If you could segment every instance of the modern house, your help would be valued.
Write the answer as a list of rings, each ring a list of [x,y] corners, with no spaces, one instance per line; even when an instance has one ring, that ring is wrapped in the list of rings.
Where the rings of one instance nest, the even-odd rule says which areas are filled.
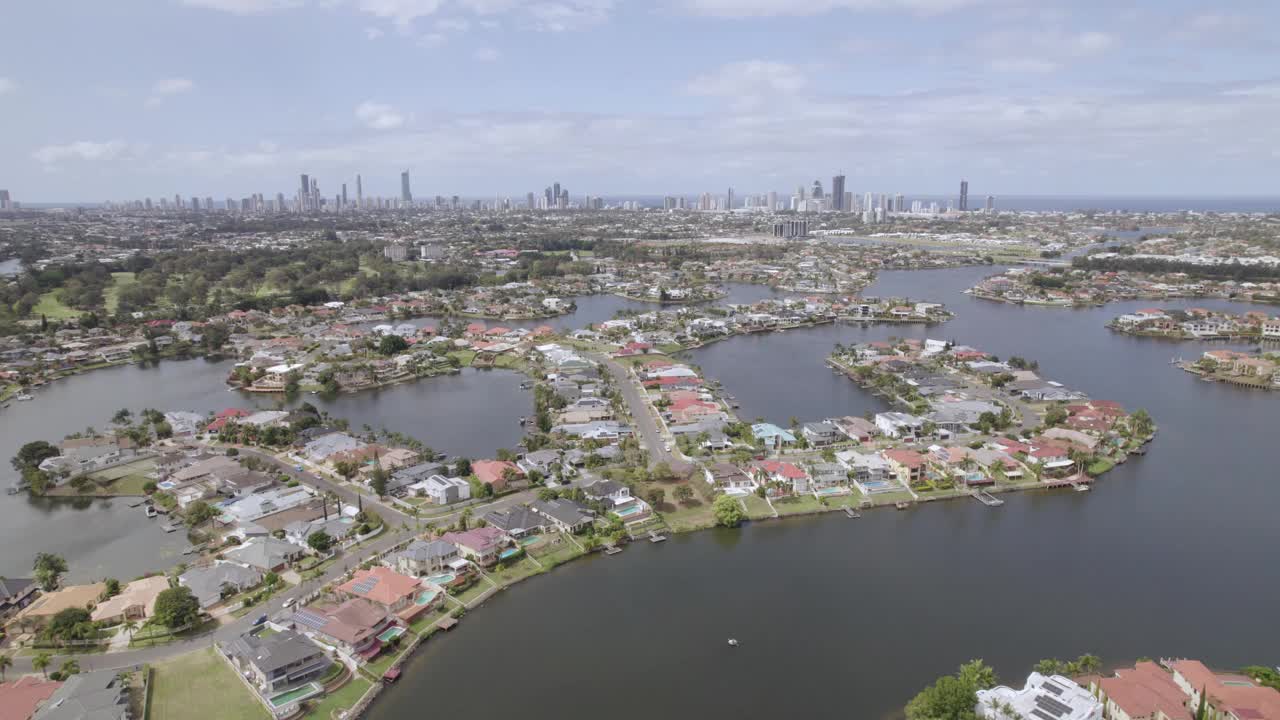
[[[923,419],[906,413],[896,412],[887,412],[875,414],[875,425],[885,437],[897,439],[915,439],[921,435],[924,423]]]
[[[39,588],[33,579],[27,578],[6,578],[0,577],[0,620],[28,606],[35,598]]]
[[[818,447],[830,445],[839,441],[842,435],[835,425],[827,420],[819,422],[807,422],[802,425],[801,431],[802,435],[811,446]]]
[[[432,503],[439,505],[446,505],[469,499],[471,495],[471,485],[466,479],[436,474],[410,486],[409,490],[415,495],[420,494],[430,499]]]
[[[417,576],[441,571],[460,557],[459,549],[451,543],[439,539],[427,541],[415,539],[402,551],[388,558],[388,563],[400,573]]]
[[[413,608],[416,600],[422,589],[420,581],[415,577],[404,575],[384,566],[376,566],[368,570],[357,570],[351,579],[336,588],[339,595],[352,598],[361,598],[377,605],[387,612],[404,616],[406,609]]]
[[[473,462],[471,466],[472,472],[479,481],[490,486],[497,492],[505,490],[508,484],[508,477],[524,478],[524,471],[513,462],[498,460],[478,460]]]
[[[728,463],[716,463],[704,468],[704,475],[707,482],[731,495],[742,495],[752,493],[758,486],[757,482],[736,466]]]
[[[288,564],[301,558],[307,552],[305,547],[271,537],[252,538],[241,546],[225,552],[226,559],[263,572],[277,572],[285,569]]]
[[[879,455],[868,452],[844,451],[836,454],[837,462],[845,468],[852,481],[863,494],[868,495],[895,491],[903,489],[897,482],[893,470],[888,461]]]
[[[35,713],[33,720],[127,720],[129,716],[128,689],[123,679],[113,670],[103,670],[94,672],[74,674],[63,683]]]
[[[332,663],[325,650],[294,630],[285,630],[271,635],[247,633],[220,647],[224,654],[244,677],[265,697],[281,693],[317,679],[324,675]]]
[[[895,479],[902,485],[907,486],[920,481],[924,478],[924,473],[927,463],[924,456],[914,451],[905,449],[890,449],[882,452],[882,456],[887,462]]]
[[[352,658],[371,659],[381,652],[382,644],[378,636],[397,624],[396,618],[381,607],[361,598],[353,598],[339,604],[317,603],[295,611],[290,618],[294,628],[323,643],[333,646]]]
[[[977,692],[978,704],[976,709],[979,717],[988,720],[1103,720],[1103,706],[1089,691],[1067,678],[1059,675],[1047,676],[1032,672],[1022,690],[1015,690],[1006,686],[999,686]]]
[[[589,526],[593,521],[593,516],[590,510],[572,500],[562,498],[548,501],[537,500],[530,504],[530,508],[539,515],[548,519],[555,528],[563,532],[577,533]]]
[[[516,540],[531,535],[544,532],[551,523],[547,518],[522,505],[487,513],[483,518],[489,526],[501,530],[509,539]]]

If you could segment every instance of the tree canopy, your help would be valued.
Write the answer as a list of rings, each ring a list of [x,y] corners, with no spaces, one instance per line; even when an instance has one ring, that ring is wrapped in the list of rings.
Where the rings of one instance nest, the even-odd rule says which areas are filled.
[[[170,628],[176,628],[183,627],[192,623],[198,618],[200,610],[199,603],[190,589],[184,586],[163,590],[158,596],[156,600],[153,616],[154,620]]]
[[[61,575],[67,571],[67,564],[64,558],[58,555],[44,552],[37,554],[33,566],[34,578],[44,591],[48,592],[56,589],[61,579]]]
[[[976,720],[977,691],[995,686],[997,679],[994,670],[979,659],[962,665],[956,674],[944,676],[915,696],[906,707],[907,720]]]
[[[738,527],[745,518],[741,507],[735,498],[727,495],[719,495],[713,503],[713,511],[717,525],[725,527]]]

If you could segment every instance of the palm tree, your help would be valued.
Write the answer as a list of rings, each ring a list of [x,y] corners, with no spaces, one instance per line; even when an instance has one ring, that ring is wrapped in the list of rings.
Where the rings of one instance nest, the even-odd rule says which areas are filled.
[[[41,671],[45,679],[48,680],[47,667],[52,663],[52,658],[50,654],[41,652],[32,658],[32,664],[33,668]]]
[[[7,655],[0,655],[0,682],[3,682],[5,677],[5,673],[8,668],[12,666],[13,662],[11,658]]]
[[[130,642],[132,642],[135,632],[140,626],[136,620],[128,620],[123,627],[129,634]]]
[[[80,667],[78,661],[72,657],[62,663],[61,668],[61,673],[64,678],[80,673]]]

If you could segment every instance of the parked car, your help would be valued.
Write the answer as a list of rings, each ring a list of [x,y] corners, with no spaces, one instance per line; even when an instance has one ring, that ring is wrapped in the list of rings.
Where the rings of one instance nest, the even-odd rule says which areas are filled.
[[[253,624],[254,628],[260,626],[266,623],[269,619],[267,614],[263,614],[256,619]]]
[[[296,598],[291,597],[285,600],[283,604],[283,608],[289,608],[293,607],[296,603]]]

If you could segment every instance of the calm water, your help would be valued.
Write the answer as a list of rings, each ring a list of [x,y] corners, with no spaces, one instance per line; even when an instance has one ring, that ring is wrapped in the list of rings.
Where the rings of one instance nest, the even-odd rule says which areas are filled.
[[[124,366],[97,371],[55,382],[37,392],[32,402],[16,403],[0,413],[0,475],[6,488],[15,475],[7,462],[24,443],[38,439],[53,441],[90,426],[106,428],[113,413],[121,407],[206,412],[232,407],[277,408],[278,398],[229,392],[223,382],[233,363],[192,360],[163,362],[153,367]],[[514,448],[523,435],[517,418],[532,414],[531,394],[519,387],[524,377],[511,371],[466,369],[459,375],[438,377],[363,393],[339,395],[327,400],[318,395],[302,395],[289,405],[308,402],[350,421],[353,432],[367,425],[405,432],[441,452],[474,457],[488,456],[499,447]],[[123,500],[77,501],[44,499],[21,496],[0,496],[0,575],[19,576],[28,570],[35,552],[58,552],[69,560],[72,581],[111,575],[130,579],[147,571],[165,569],[181,560],[180,552],[187,544],[181,533],[167,534]]]
[[[419,718],[423,706],[448,716],[473,711],[478,692],[490,716],[594,718],[604,711],[621,720],[673,715],[712,718],[771,717],[890,718],[919,687],[971,657],[984,657],[1010,679],[1020,680],[1038,658],[1093,652],[1116,664],[1141,656],[1194,655],[1220,666],[1275,662],[1280,626],[1268,621],[1280,596],[1272,549],[1280,542],[1280,491],[1268,442],[1280,412],[1280,397],[1197,381],[1167,364],[1172,355],[1190,356],[1205,347],[1115,335],[1102,326],[1110,316],[1152,301],[1087,310],[1029,309],[980,301],[959,293],[991,271],[987,268],[885,274],[869,294],[929,297],[947,302],[959,316],[939,329],[833,326],[760,338],[737,338],[693,353],[693,359],[742,401],[744,416],[764,415],[775,421],[861,411],[875,401],[838,394],[820,360],[832,345],[899,335],[946,337],[998,353],[1038,359],[1046,376],[1153,413],[1162,430],[1150,453],[1115,469],[1092,493],[1037,493],[1014,496],[999,510],[960,500],[905,512],[877,511],[855,521],[831,516],[754,524],[739,531],[711,531],[677,537],[663,545],[635,544],[618,556],[577,562],[498,596],[450,634],[431,639],[411,663],[404,679],[380,699],[371,716],[384,720]],[[1221,307],[1242,311],[1254,306],[1202,301],[1158,304]],[[742,647],[727,649],[725,638],[738,637]]]
[[[20,259],[14,258],[0,261],[0,277],[5,277],[15,275],[21,272],[22,267]]]

